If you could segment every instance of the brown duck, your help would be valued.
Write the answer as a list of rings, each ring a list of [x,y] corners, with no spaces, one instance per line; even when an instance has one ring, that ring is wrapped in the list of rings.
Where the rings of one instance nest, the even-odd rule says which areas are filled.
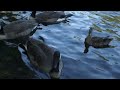
[[[105,48],[112,47],[108,44],[113,40],[113,38],[109,38],[109,36],[105,37],[100,37],[92,36],[92,33],[93,29],[94,28],[90,27],[88,36],[85,38],[85,43],[84,41],[85,47],[84,53],[87,53],[88,51],[89,46],[91,46],[95,48]]]
[[[60,52],[48,46],[43,42],[32,38],[30,38],[26,44],[25,46],[26,50],[28,56],[30,61],[32,64],[33,65],[46,73],[50,73],[49,74],[52,79],[56,79],[60,78],[60,76],[63,65],[60,54]]]
[[[57,12],[53,11],[44,11],[41,13],[36,15],[36,11],[32,11],[32,16],[35,17],[36,20],[40,23],[44,25],[58,24],[59,23],[65,21],[67,21],[66,18],[71,17],[73,15],[71,14],[65,15],[64,11],[55,11]],[[65,19],[66,20],[60,21],[57,20],[61,18],[65,18]]]

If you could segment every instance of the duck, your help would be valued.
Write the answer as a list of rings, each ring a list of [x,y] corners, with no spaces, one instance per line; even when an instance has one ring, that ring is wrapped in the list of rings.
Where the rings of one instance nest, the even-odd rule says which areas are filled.
[[[37,28],[33,30],[33,29],[35,26],[41,24],[39,23],[49,24],[58,23],[57,21],[58,19],[63,17],[67,17],[64,13],[63,11],[56,12],[52,11],[44,11],[43,13],[36,15],[36,11],[33,11],[31,14],[30,19],[28,20],[18,20],[14,21],[9,24],[5,25],[3,28],[3,25],[1,31],[2,31],[5,33],[0,35],[0,40],[5,40],[13,42],[18,43],[21,41],[23,41],[20,43],[25,43],[27,39],[28,39],[30,35],[34,35],[32,34],[31,33],[35,32]],[[70,16],[69,14],[68,16]]]
[[[67,21],[66,18],[73,16],[72,14],[65,15],[64,11],[43,11],[43,12],[36,15],[36,11],[32,11],[32,16],[40,23],[46,26],[47,25],[57,24],[63,22],[63,21]],[[64,20],[60,21],[57,20],[59,19],[63,19],[61,18],[65,18]]]
[[[61,56],[59,51],[45,44],[44,41],[42,41],[35,39],[31,37],[30,39],[29,37],[29,39],[25,45],[24,49],[25,49],[26,52],[31,64],[42,71],[49,74],[50,78],[53,79],[59,79],[60,77],[63,66],[62,59],[61,61]]]
[[[16,44],[21,43],[25,44],[29,37],[32,36],[37,29],[38,28],[33,28],[38,25],[40,24],[36,21],[40,21],[39,20],[35,21],[37,20],[32,16],[32,13],[30,17],[32,17],[28,20],[18,20],[14,21],[9,24],[2,26],[1,25],[1,30],[0,31],[4,33],[2,34],[0,34],[0,40],[5,40],[10,41],[16,43]]]
[[[95,48],[108,48],[112,46],[108,44],[113,40],[113,38],[109,38],[109,36],[105,37],[101,37],[93,36],[92,35],[93,28],[91,27],[90,27],[88,35],[85,39],[84,44],[85,44],[85,48],[84,53],[87,53],[88,51],[89,46],[91,46]]]

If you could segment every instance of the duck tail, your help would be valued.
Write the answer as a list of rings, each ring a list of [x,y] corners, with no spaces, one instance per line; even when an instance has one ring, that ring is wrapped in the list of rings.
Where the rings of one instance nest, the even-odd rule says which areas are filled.
[[[106,40],[109,44],[113,39],[114,38],[109,38],[107,37],[103,39]]]
[[[109,38],[108,41],[109,44],[113,39],[114,38]]]
[[[108,38],[111,40],[113,40],[113,38],[110,38],[110,36],[105,37]]]
[[[113,39],[113,38],[109,38],[111,42]]]
[[[103,41],[103,45],[109,47],[109,43],[114,39],[112,38],[104,38]]]

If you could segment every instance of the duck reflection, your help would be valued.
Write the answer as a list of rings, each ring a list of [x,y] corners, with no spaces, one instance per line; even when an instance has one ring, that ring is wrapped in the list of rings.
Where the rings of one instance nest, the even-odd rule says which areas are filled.
[[[85,48],[84,53],[87,53],[89,50],[90,45],[91,46],[95,48],[105,48],[114,47],[108,44],[113,40],[113,38],[109,38],[109,36],[105,37],[102,37],[92,36],[92,33],[93,29],[94,28],[90,27],[88,35],[85,39],[84,45],[85,43]]]

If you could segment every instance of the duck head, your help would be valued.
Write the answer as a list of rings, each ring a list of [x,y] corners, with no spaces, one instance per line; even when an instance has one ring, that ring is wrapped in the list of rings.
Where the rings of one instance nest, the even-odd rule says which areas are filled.
[[[60,70],[61,72],[60,67],[62,67],[61,63],[59,62],[61,61],[60,58],[60,52],[59,51],[55,51],[53,57],[53,62],[52,69],[49,74],[50,74],[51,79],[59,79],[60,77]]]
[[[31,20],[35,20],[36,15],[36,11],[32,11],[32,12],[29,18]]]
[[[41,19],[36,17],[40,15],[38,14],[37,16],[36,13],[38,11],[32,11],[31,15],[30,16],[30,20],[35,20],[38,24],[41,23]]]
[[[89,30],[89,35],[91,35],[93,30],[93,28],[91,26]]]
[[[87,53],[89,51],[89,47],[91,44],[91,40],[92,36],[91,36],[93,29],[91,26],[88,33],[88,35],[85,39],[84,44],[85,46],[84,53]]]
[[[88,45],[91,41],[93,28],[91,27],[90,27],[87,37],[85,39],[85,44],[88,43]]]

